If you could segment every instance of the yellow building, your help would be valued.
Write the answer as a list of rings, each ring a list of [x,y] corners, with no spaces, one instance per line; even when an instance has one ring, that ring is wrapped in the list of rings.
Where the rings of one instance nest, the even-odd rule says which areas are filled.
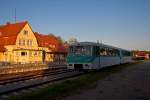
[[[23,22],[17,23],[10,24],[12,23],[8,23],[5,25],[1,25],[0,28],[0,62],[17,63],[23,63],[21,64],[28,63],[32,63],[39,62],[37,63],[45,62],[54,61],[54,54],[64,54],[66,53],[66,49],[64,47],[57,38],[52,37],[47,35],[43,35],[38,33],[34,33],[32,30],[31,26],[29,25],[27,21]]]

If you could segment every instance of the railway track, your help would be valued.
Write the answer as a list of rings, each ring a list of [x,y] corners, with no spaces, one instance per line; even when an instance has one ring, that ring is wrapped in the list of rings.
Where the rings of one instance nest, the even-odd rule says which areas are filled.
[[[30,88],[34,88],[34,87],[36,88],[38,86],[50,83],[55,81],[62,80],[66,78],[72,77],[78,75],[82,74],[82,72],[75,71],[66,69],[58,69],[56,70],[51,70],[53,71],[48,70],[41,74],[41,73],[37,75],[33,76],[30,75],[28,76],[13,78],[10,80],[6,80],[0,81],[0,97],[4,95],[12,94],[12,93],[17,91],[18,92],[22,90],[25,90]]]
[[[19,74],[16,76],[11,77],[7,78],[7,77],[0,79],[0,85],[10,84],[14,82],[25,81],[26,80],[33,79],[45,76],[53,75],[61,73],[68,71],[70,70],[64,69],[60,69],[54,70],[49,69],[45,70],[43,72],[43,70],[32,72],[24,73],[24,75],[20,74],[19,76]]]

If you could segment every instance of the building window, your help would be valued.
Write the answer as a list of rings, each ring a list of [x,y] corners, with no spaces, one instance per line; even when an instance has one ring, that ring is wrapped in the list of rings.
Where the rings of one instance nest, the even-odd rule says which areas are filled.
[[[51,44],[50,43],[49,47],[53,48],[57,47],[55,45]]]
[[[27,46],[31,45],[30,44],[30,40],[27,40]]]
[[[27,40],[26,42],[27,46],[32,46],[32,40]]]
[[[25,46],[26,44],[26,40],[24,40],[20,39],[18,44],[21,45]]]
[[[21,52],[21,56],[26,56],[27,54],[27,52]]]
[[[28,31],[26,30],[24,30],[24,35],[28,35]]]
[[[41,52],[39,50],[38,55],[41,56],[42,56]]]
[[[22,40],[22,45],[25,45],[25,40]]]
[[[38,56],[38,54],[35,50],[34,55],[34,56]]]
[[[30,51],[29,54],[29,56],[32,56],[32,51]]]
[[[23,44],[22,43],[21,38],[19,41],[19,45]]]
[[[30,40],[29,43],[30,46],[32,46],[32,40]]]

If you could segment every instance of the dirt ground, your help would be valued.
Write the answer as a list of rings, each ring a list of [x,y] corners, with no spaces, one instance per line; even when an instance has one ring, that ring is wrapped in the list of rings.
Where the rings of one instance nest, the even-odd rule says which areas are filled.
[[[132,65],[126,68],[122,71],[118,73],[113,74],[103,79],[98,81],[96,86],[92,88],[88,89],[80,90],[79,93],[74,94],[66,97],[62,98],[62,100],[150,100],[150,61],[146,61],[138,64]]]

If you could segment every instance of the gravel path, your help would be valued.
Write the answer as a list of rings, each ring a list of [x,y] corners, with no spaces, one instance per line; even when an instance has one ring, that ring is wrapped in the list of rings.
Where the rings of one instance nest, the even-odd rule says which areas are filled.
[[[79,93],[75,94],[62,98],[62,100],[150,100],[150,61],[146,61],[135,65],[130,65],[130,66],[126,68],[122,71],[118,73],[113,74],[103,79],[98,81],[96,86],[95,87],[84,90],[80,90]]]

